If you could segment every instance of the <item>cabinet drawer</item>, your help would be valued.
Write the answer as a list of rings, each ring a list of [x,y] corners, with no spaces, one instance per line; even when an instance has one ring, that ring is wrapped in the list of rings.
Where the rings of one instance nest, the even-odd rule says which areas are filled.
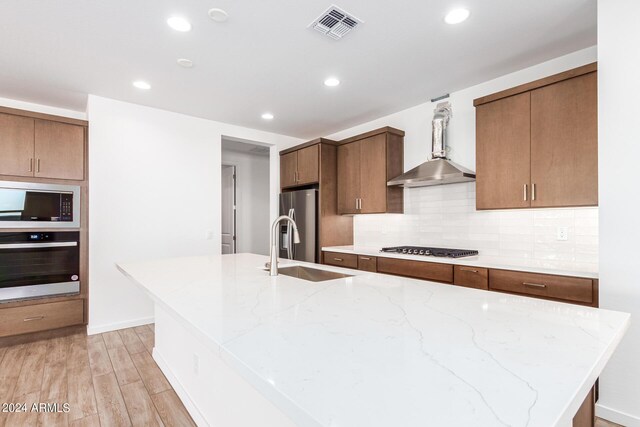
[[[377,259],[378,258],[370,256],[360,255],[358,257],[358,269],[360,270],[372,272],[376,272],[377,270]]]
[[[354,254],[350,254],[333,252],[324,252],[324,263],[330,265],[356,269],[358,268],[358,256]]]
[[[488,280],[489,274],[488,269],[484,268],[469,266],[454,266],[454,285],[487,290],[488,288]]]
[[[2,309],[0,309],[0,337],[9,336],[60,328],[62,327],[83,324],[83,300],[75,300],[26,306]]]
[[[490,270],[489,285],[491,290],[503,291],[528,295],[544,297],[591,304],[593,301],[593,281],[590,279],[551,275],[500,270]]]
[[[453,283],[453,266],[449,264],[434,263],[428,262],[407,260],[379,257],[377,261],[377,272],[383,273],[435,281]]]

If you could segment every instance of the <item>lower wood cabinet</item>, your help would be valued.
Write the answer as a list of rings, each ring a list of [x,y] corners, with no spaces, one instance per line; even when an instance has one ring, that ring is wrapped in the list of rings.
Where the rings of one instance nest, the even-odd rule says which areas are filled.
[[[453,266],[449,264],[418,261],[380,257],[377,261],[377,272],[384,273],[439,282],[453,283]]]
[[[378,258],[370,256],[360,255],[358,257],[358,269],[363,271],[376,272],[377,272],[377,259]]]
[[[354,254],[350,254],[333,252],[324,252],[324,264],[331,265],[348,268],[357,269],[358,267],[358,256]]]
[[[594,302],[594,297],[593,280],[589,279],[563,276],[502,270],[491,270],[489,277],[489,289],[532,296],[561,300],[590,305]]]
[[[426,280],[451,284],[464,287],[508,293],[553,300],[595,307],[599,307],[599,281],[595,279],[505,270],[422,261],[383,257],[375,257],[361,254],[349,253],[328,252],[324,251],[324,264]]]
[[[80,299],[75,300],[31,305],[0,309],[0,337],[36,332],[70,326],[83,324],[84,314],[84,300]]]
[[[454,267],[454,279],[453,283],[454,285],[472,288],[488,290],[489,288],[488,280],[489,274],[489,270],[485,268],[458,265]]]

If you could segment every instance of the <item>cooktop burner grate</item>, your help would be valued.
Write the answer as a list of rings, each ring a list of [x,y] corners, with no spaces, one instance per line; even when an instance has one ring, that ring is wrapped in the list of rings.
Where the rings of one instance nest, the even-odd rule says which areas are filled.
[[[415,246],[399,246],[397,247],[386,247],[381,249],[381,252],[395,253],[413,255],[433,256],[440,257],[459,258],[461,257],[474,256],[480,253],[476,250],[453,249],[445,248],[423,247]]]

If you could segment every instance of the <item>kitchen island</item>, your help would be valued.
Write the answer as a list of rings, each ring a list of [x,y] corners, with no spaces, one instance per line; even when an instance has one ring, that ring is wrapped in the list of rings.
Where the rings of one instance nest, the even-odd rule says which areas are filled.
[[[150,295],[156,306],[156,341],[153,355],[198,425],[339,427],[358,426],[569,426],[629,326],[629,314],[386,275],[294,262],[298,264],[353,275],[317,283],[287,276],[270,277],[264,266],[267,256],[240,254],[166,259],[117,265],[120,270]]]

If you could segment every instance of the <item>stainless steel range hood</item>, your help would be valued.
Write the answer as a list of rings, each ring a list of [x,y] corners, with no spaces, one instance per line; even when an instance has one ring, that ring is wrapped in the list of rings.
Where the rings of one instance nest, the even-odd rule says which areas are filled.
[[[438,104],[434,112],[434,117],[432,123],[432,156],[431,160],[427,161],[395,178],[391,179],[386,185],[390,186],[415,187],[441,185],[464,182],[475,181],[476,176],[474,172],[447,159],[446,156],[446,140],[448,123],[452,115],[451,105],[447,102]]]

